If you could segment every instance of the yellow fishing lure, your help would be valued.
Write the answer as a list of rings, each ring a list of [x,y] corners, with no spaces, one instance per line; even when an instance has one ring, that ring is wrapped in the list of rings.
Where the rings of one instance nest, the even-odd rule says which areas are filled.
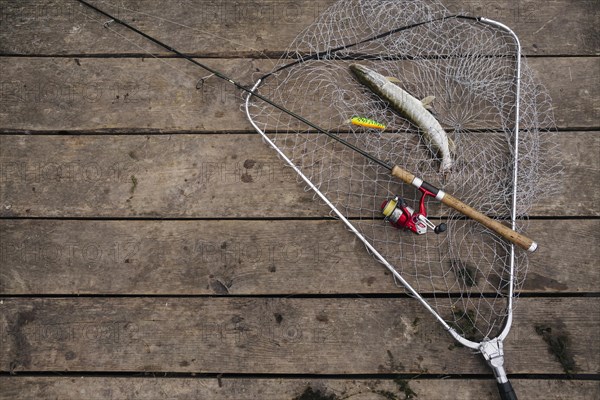
[[[363,117],[355,116],[351,118],[350,122],[354,125],[369,128],[384,130],[386,129],[386,126],[373,120]]]

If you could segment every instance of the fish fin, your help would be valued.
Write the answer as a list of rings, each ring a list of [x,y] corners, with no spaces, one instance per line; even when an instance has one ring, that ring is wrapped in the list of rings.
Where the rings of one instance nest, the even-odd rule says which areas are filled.
[[[456,145],[454,141],[452,139],[448,138],[449,149],[451,153],[455,153],[456,151]]]
[[[392,77],[386,77],[386,79],[390,82],[398,84],[402,83],[401,82],[398,78]]]
[[[443,183],[446,184],[450,175],[452,172],[454,164],[454,162],[451,158],[447,158],[447,159],[442,158],[439,170],[439,173],[442,174],[443,179]]]
[[[422,105],[426,108],[426,109],[431,110],[432,107],[431,104],[435,99],[435,96],[428,96],[421,100]]]

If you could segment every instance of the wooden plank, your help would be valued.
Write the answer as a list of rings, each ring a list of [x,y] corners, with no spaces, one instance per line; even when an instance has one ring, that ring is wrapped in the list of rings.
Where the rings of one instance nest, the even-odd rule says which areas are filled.
[[[584,61],[589,69],[587,72],[578,71],[571,59],[567,58],[561,60],[555,59],[549,60],[537,59],[528,61],[538,76],[541,83],[545,85],[553,101],[556,123],[558,127],[570,127],[574,129],[598,126],[600,119],[600,85],[595,78],[600,74],[600,58],[588,59]],[[566,107],[574,114],[573,118],[566,116],[559,108]],[[549,83],[553,81],[559,81],[559,85]],[[568,107],[565,102],[573,103]],[[585,104],[589,101],[593,102],[591,105]],[[582,101],[575,100],[578,96]]]
[[[3,298],[0,307],[0,370],[17,372],[32,371],[119,371],[227,373],[360,374],[369,373],[490,374],[482,359],[466,349],[456,347],[441,325],[414,299],[330,299],[252,298],[209,298]],[[578,373],[598,373],[600,366],[600,337],[596,334],[600,323],[597,298],[522,298],[515,311],[515,324],[505,345],[508,373],[564,373],[564,367],[550,351],[544,337],[536,332],[536,328],[552,329],[553,340],[561,339],[572,370]]]
[[[333,400],[351,399],[362,400],[372,400],[391,399],[404,399],[412,392],[414,397],[421,399],[454,400],[458,397],[465,400],[497,400],[496,383],[491,379],[479,380],[457,379],[418,379],[393,381],[388,379],[366,380],[340,379],[282,379],[216,378],[144,378],[40,377],[15,377],[0,377],[0,385],[3,389],[0,395],[1,400],[43,400],[47,399],[80,400],[84,395],[87,400],[103,400],[124,399],[147,400],[163,399],[192,400],[204,399],[225,400],[259,399],[264,400],[299,399],[304,393],[315,393],[314,398]],[[512,379],[511,383],[520,397],[532,400],[562,400],[566,398],[577,400],[597,398],[600,394],[600,386],[597,381],[521,379]]]
[[[20,58],[4,57],[0,59],[3,76],[0,86],[2,129],[6,131],[89,131],[110,133],[140,131],[164,132],[215,131],[254,131],[240,108],[242,102],[241,92],[231,85],[214,77],[197,87],[200,79],[208,74],[185,60],[169,59],[122,59]],[[557,123],[560,128],[597,128],[599,119],[600,88],[592,71],[600,71],[600,58],[579,57],[575,58],[535,58],[528,61],[553,100]],[[202,61],[221,70],[246,85],[251,85],[262,74],[271,70],[272,64],[265,60],[239,59],[208,59]],[[496,128],[500,125],[485,119],[469,123],[478,128]],[[309,118],[320,113],[308,110],[304,116]],[[313,104],[320,109],[330,104]]]
[[[267,0],[263,1],[228,1],[216,3],[204,0],[189,1],[183,7],[164,7],[160,1],[146,1],[141,5],[131,0],[112,2],[95,2],[110,12],[187,53],[208,56],[237,56],[276,54],[284,50],[298,34],[332,4],[334,0],[300,1]],[[112,34],[100,24],[106,20],[75,2],[26,0],[17,2],[4,0],[0,3],[3,23],[0,29],[0,53],[11,54],[108,54],[152,52],[164,54],[163,50],[121,30],[116,30],[126,38]],[[445,0],[445,4],[453,14],[464,10],[473,15],[496,19],[512,27],[521,38],[526,54],[545,55],[598,55],[598,12],[594,0],[577,1],[559,0],[550,3],[539,0],[514,1],[504,0],[491,3],[480,0]],[[559,41],[552,32],[562,32]]]
[[[84,294],[159,295],[241,295],[381,293],[403,293],[403,289],[395,285],[390,275],[338,221],[80,221],[0,220],[0,295]],[[530,233],[540,244],[540,250],[529,259],[528,274],[523,289],[525,293],[599,292],[600,273],[597,267],[597,252],[591,251],[600,238],[600,222],[596,220],[569,221],[559,220],[531,221]],[[436,290],[447,291],[447,285],[453,274],[446,274],[443,281],[433,280]],[[416,270],[430,268],[423,259]],[[565,237],[566,230],[573,232]],[[428,290],[421,284],[421,291]]]
[[[511,27],[519,37],[525,54],[530,55],[577,54],[597,55],[600,51],[600,45],[597,39],[599,32],[599,15],[597,6],[593,0],[583,0],[576,3],[567,0],[547,2],[534,0],[527,0],[500,2],[491,2],[483,0],[443,0],[442,2],[453,12],[465,11],[472,15],[481,16],[497,20]],[[573,29],[568,35],[558,41],[552,32],[565,32],[562,28]]]
[[[171,216],[216,218],[260,216],[267,217],[321,215],[327,215],[326,208],[312,200],[312,194],[304,192],[293,174],[256,135],[234,135],[220,136],[208,135],[184,136],[0,136],[4,173],[11,177],[2,181],[0,198],[3,205],[1,216],[27,215],[64,216],[88,215],[112,217],[130,216],[167,218]],[[24,194],[28,199],[19,200]]]
[[[235,135],[77,136],[32,136],[20,135],[0,136],[0,216],[15,217],[148,217],[152,218],[313,217],[329,216],[329,210],[313,198],[313,193],[304,191],[294,174],[257,135],[239,134]],[[580,189],[599,179],[600,168],[597,154],[600,147],[600,136],[597,132],[561,133],[554,136],[562,151],[559,155],[565,168],[558,194],[550,200],[534,205],[531,215],[554,216],[597,216],[600,211],[597,191]],[[438,215],[433,208],[431,215]]]
[[[227,84],[213,77],[205,85],[197,86],[200,79],[207,76],[206,72],[187,62],[171,59],[84,59],[30,58],[18,59],[5,57],[0,59],[0,67],[5,73],[2,80],[2,129],[48,130],[68,130],[108,132],[128,131],[135,126],[142,131],[232,131],[253,129],[240,110],[242,102],[240,93]],[[206,60],[208,65],[220,68],[224,73],[233,75],[246,84],[252,83],[251,74],[258,69],[264,69],[269,62],[244,59]]]

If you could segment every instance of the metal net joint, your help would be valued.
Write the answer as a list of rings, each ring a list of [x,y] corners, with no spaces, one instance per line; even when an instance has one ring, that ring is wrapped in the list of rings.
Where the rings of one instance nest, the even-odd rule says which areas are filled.
[[[487,362],[493,370],[496,378],[499,383],[504,383],[508,382],[507,376],[503,366],[504,362],[503,344],[502,339],[496,338],[491,340],[484,340],[481,344],[479,348],[480,352],[484,357]]]

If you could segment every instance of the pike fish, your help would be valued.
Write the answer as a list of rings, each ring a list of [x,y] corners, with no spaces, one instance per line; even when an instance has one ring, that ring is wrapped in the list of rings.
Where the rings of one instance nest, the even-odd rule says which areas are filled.
[[[391,105],[393,109],[405,117],[420,129],[425,140],[432,150],[438,154],[441,159],[440,172],[445,174],[449,173],[453,165],[451,150],[453,144],[449,139],[447,134],[435,117],[428,111],[430,104],[434,99],[434,97],[428,97],[422,100],[417,99],[401,88],[392,82],[392,80],[360,64],[353,64],[349,67],[358,80],[373,92]]]

